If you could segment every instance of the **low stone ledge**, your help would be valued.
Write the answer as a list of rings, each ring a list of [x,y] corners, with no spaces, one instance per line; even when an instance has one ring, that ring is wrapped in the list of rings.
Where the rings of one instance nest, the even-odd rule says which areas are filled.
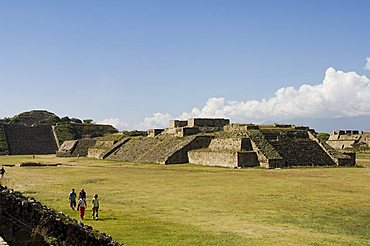
[[[46,163],[30,162],[23,162],[18,164],[17,164],[14,166],[23,167],[34,167],[51,166],[59,166],[63,164],[57,163]]]

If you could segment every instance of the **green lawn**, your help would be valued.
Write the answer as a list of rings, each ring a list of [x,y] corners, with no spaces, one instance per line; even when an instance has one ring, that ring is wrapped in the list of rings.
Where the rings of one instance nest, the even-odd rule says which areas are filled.
[[[279,169],[268,170],[259,168],[231,169],[190,165],[170,165],[140,164],[95,160],[84,158],[58,158],[50,156],[37,156],[33,161],[31,156],[0,156],[0,164],[18,163],[25,160],[46,163],[63,163],[58,167],[6,167],[6,184],[11,187],[37,199],[56,210],[77,218],[77,212],[70,210],[68,206],[68,194],[71,188],[85,188],[90,199],[95,192],[100,195],[101,202],[100,221],[90,219],[91,209],[87,211],[88,218],[83,222],[109,234],[124,245],[370,245],[370,159],[361,158],[361,164],[367,168],[313,168]]]

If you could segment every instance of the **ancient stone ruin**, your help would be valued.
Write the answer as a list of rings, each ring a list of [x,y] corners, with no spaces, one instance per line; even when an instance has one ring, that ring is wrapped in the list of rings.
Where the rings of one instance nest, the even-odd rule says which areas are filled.
[[[314,130],[307,127],[280,124],[268,125],[240,124],[230,124],[229,119],[209,119],[193,118],[186,121],[178,120],[169,121],[169,127],[165,129],[149,129],[147,137],[126,137],[99,152],[98,143],[93,147],[88,156],[102,159],[119,160],[141,163],[153,163],[172,164],[189,163],[215,166],[232,167],[245,167],[260,166],[268,168],[276,168],[294,166],[355,166],[355,157],[353,152],[347,153],[341,153],[325,143],[319,141]]]
[[[34,110],[29,112],[25,112],[15,116],[6,122],[3,119],[0,123],[0,155],[11,155],[34,154],[55,154],[58,149],[59,145],[67,140],[74,140],[82,138],[89,138],[101,136],[117,132],[117,129],[109,125],[89,124],[70,122],[59,122],[62,120],[59,117],[52,113],[44,110]],[[95,142],[90,145],[83,151],[81,146],[85,146],[88,140],[79,141],[74,152],[73,150],[72,157],[80,154],[87,156],[87,149],[95,144]]]
[[[121,245],[104,233],[99,233],[97,230],[63,214],[55,211],[43,205],[32,198],[28,198],[19,193],[0,185],[0,236],[10,245],[24,246],[29,245],[73,245],[78,246],[82,245],[111,246],[116,246]]]
[[[370,131],[348,130],[336,130],[331,134],[329,138],[326,142],[332,147],[336,149],[349,149],[359,147],[369,148],[370,146]]]
[[[60,157],[74,157],[87,156],[88,154],[88,149],[96,145],[96,139],[94,138],[84,138],[82,139],[65,141],[59,148],[57,152],[57,156]]]

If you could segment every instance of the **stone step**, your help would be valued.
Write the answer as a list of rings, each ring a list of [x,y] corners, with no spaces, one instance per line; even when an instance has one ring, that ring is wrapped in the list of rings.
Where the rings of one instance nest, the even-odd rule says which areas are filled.
[[[8,246],[8,245],[0,236],[0,246]]]

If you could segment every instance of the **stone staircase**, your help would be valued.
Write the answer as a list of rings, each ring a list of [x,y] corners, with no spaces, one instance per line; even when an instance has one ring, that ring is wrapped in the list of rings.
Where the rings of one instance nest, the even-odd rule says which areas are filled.
[[[202,136],[177,137],[168,135],[166,136],[158,136],[154,138],[141,137],[131,138],[125,142],[117,149],[108,155],[105,159],[116,160],[120,160],[133,162],[148,163],[177,164],[180,163],[188,163],[188,157],[187,152],[192,149],[206,148],[209,144],[212,137]]]
[[[269,134],[266,138],[263,133],[259,130],[252,129],[254,130],[247,130],[246,135],[250,138],[253,149],[256,151],[260,165],[261,166],[268,168],[273,168],[282,167],[286,166],[286,163],[284,159],[274,147],[270,142],[268,139],[275,139],[275,136]]]
[[[4,125],[5,134],[7,139],[9,154],[15,155],[28,154],[51,154],[56,153],[57,149],[58,149],[51,126],[49,125],[30,126],[16,125]]]
[[[285,166],[333,166],[337,164],[333,160],[323,148],[315,141],[309,138],[307,131],[261,131],[261,132],[271,145],[279,154],[285,161]]]

